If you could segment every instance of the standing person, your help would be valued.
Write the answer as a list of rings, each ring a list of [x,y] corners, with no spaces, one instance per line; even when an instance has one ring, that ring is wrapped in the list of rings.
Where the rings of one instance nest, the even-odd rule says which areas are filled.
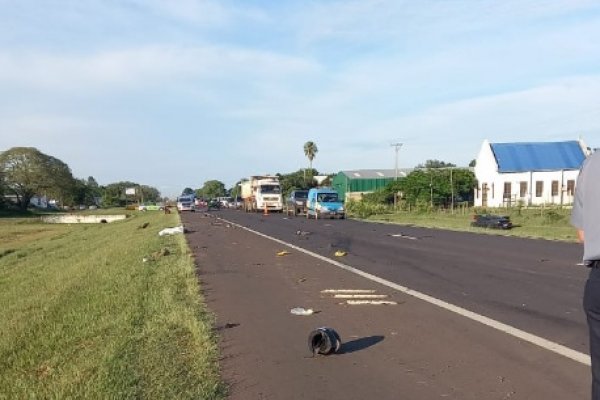
[[[583,263],[591,269],[584,290],[583,305],[587,318],[589,333],[592,377],[592,400],[600,400],[600,150],[588,157],[584,162],[578,178],[571,219],[571,224],[577,228],[578,238],[583,244]]]

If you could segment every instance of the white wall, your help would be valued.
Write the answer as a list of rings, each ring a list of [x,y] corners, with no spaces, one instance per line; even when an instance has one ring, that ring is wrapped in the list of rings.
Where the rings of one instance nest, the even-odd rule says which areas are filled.
[[[475,174],[479,186],[475,189],[474,202],[475,206],[483,206],[483,186],[487,183],[487,207],[499,207],[506,206],[508,202],[515,204],[520,201],[525,205],[570,205],[573,201],[573,194],[567,193],[567,182],[571,180],[575,182],[580,170],[564,170],[537,172],[509,173],[498,173],[498,167],[487,139],[482,145],[475,168]],[[504,199],[504,185],[507,181],[511,184],[510,199]],[[552,196],[552,181],[558,181],[558,195]],[[540,197],[536,192],[536,185],[537,181],[542,181],[543,188]],[[526,193],[521,197],[520,188],[521,181],[527,183]]]

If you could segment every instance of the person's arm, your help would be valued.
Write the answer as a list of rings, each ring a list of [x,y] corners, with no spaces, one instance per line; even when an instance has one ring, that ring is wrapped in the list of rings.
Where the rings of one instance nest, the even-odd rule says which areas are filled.
[[[583,243],[584,241],[584,231],[580,229],[578,229],[577,232],[577,234],[579,242]]]

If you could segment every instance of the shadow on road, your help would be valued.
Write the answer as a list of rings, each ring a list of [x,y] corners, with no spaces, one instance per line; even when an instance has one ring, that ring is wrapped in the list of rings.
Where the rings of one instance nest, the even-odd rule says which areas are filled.
[[[384,340],[384,336],[375,335],[377,336],[371,336],[357,339],[347,342],[342,343],[340,350],[336,353],[340,354],[344,354],[351,353],[365,349],[374,345]]]

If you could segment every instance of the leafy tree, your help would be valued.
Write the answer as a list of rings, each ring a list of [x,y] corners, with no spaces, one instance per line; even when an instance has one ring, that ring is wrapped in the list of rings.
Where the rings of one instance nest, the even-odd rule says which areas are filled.
[[[476,181],[473,173],[467,169],[461,168],[449,168],[445,169],[433,168],[425,170],[416,170],[412,172],[405,178],[398,181],[399,188],[403,195],[404,200],[411,205],[422,204],[429,204],[446,205],[452,202],[452,195],[455,201],[465,201],[471,199],[473,190]]]
[[[155,202],[161,200],[160,192],[156,188],[145,185],[141,185],[137,183],[128,181],[123,181],[119,182],[113,183],[107,185],[102,188],[102,204],[107,207],[116,206],[124,206],[128,203],[135,202]],[[135,196],[127,196],[124,191],[128,188],[136,188],[136,192]]]
[[[308,189],[315,186],[314,181],[307,182],[305,178],[304,179],[306,169],[302,169],[295,172],[287,174],[277,174],[279,178],[282,189],[282,193],[286,196],[288,194],[293,190],[298,189]],[[310,176],[318,175],[318,171],[314,169],[310,169]]]
[[[196,194],[200,197],[208,199],[224,196],[226,192],[224,183],[220,181],[216,180],[210,180],[205,182],[202,188],[196,190]]]
[[[196,192],[191,188],[187,187],[182,191],[182,195],[185,196],[193,195]]]
[[[17,199],[17,204],[21,210],[26,210],[32,197],[36,195],[44,195],[62,200],[67,198],[72,194],[74,179],[69,167],[62,161],[54,157],[47,155],[32,147],[14,147],[0,154],[0,172],[4,186],[8,194],[14,194]]]
[[[473,159],[473,161],[472,159],[468,165],[470,167],[475,167],[476,165],[476,159]]]
[[[444,162],[444,161],[437,160],[433,159],[435,160],[427,160],[424,164],[420,164],[415,168],[443,168],[456,167],[456,165],[451,163]]]

